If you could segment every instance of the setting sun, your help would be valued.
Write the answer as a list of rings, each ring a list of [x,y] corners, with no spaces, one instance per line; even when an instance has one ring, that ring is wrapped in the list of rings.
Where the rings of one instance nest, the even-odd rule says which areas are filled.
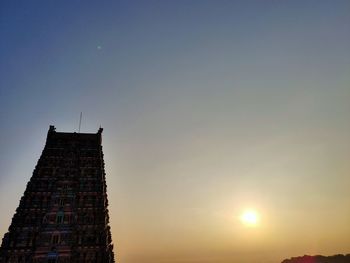
[[[240,218],[242,223],[247,226],[252,227],[254,227],[258,225],[259,221],[259,217],[257,212],[253,210],[248,210],[244,211]]]

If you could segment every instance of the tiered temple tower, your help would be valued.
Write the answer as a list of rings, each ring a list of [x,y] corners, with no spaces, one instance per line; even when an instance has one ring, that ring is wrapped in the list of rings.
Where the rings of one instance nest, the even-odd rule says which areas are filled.
[[[109,222],[105,175],[102,147],[102,127],[96,134],[55,132],[55,126],[50,126],[48,133],[45,147],[26,189],[10,225],[9,230],[4,236],[0,250],[0,263],[20,263],[25,262],[40,263],[95,262],[108,263],[115,262]]]

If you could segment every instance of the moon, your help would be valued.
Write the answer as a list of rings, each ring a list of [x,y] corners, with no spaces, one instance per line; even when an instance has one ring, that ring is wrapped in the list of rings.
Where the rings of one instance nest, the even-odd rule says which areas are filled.
[[[258,213],[254,210],[247,210],[243,212],[240,218],[241,221],[245,226],[250,227],[254,227],[258,226],[259,221],[259,217]]]

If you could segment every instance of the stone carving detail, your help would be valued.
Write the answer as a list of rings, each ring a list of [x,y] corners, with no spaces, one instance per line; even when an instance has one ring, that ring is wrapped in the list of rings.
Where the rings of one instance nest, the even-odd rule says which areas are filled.
[[[0,250],[0,263],[28,262],[37,263],[93,262],[110,263],[114,262],[113,246],[110,233],[104,165],[101,141],[102,128],[95,134],[69,133],[56,132],[55,126],[50,126],[48,133],[45,147],[26,189],[10,225],[9,230],[4,236]]]

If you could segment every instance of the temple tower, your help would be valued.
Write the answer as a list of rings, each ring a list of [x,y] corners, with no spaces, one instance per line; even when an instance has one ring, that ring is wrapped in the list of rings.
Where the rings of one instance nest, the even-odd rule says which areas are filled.
[[[108,205],[102,147],[102,127],[96,134],[56,132],[55,127],[50,125],[47,137],[46,144],[14,216],[8,231],[4,236],[0,250],[0,263],[17,263],[21,262],[44,263],[93,262],[109,263],[114,262],[114,254],[109,224]]]

